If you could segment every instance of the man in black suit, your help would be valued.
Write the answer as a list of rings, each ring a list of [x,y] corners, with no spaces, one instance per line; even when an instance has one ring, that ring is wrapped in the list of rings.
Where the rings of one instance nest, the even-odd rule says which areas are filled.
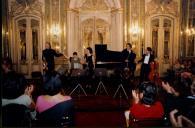
[[[154,55],[152,53],[152,49],[149,47],[147,47],[146,52],[142,57],[142,59],[138,61],[139,63],[142,62],[140,76],[140,82],[147,81],[149,80],[150,67],[150,63],[153,62],[154,62]]]
[[[124,67],[129,69],[131,73],[131,76],[134,77],[134,74],[136,67],[135,61],[136,55],[132,50],[132,45],[129,43],[126,44],[126,50],[125,48],[122,52],[124,63]]]
[[[54,71],[55,67],[54,57],[59,57],[64,55],[60,53],[58,53],[53,49],[51,48],[51,44],[48,42],[46,42],[46,48],[47,49],[43,50],[42,57],[43,55],[43,60],[45,64],[45,69],[48,73],[52,73],[50,72]]]

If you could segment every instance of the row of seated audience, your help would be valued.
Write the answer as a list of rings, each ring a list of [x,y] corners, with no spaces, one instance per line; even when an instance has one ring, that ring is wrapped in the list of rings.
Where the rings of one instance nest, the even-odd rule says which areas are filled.
[[[195,60],[191,59],[193,60],[190,59],[189,60],[185,60],[181,61],[182,60],[176,60],[173,66],[173,69],[175,76],[178,76],[176,77],[181,76],[183,78],[189,78],[193,75],[191,74],[195,74]]]
[[[2,64],[3,72],[2,96],[3,118],[3,125],[6,126],[15,125],[9,122],[10,118],[6,118],[8,114],[5,108],[10,105],[16,104],[25,106],[30,112],[31,120],[35,120],[37,125],[40,126],[48,125],[49,126],[67,126],[74,125],[74,105],[73,101],[71,97],[64,94],[62,87],[61,76],[55,72],[46,76],[43,76],[43,93],[39,95],[37,99],[33,99],[32,97],[35,87],[32,83],[27,83],[23,75],[18,74],[11,69],[11,60],[7,59],[4,59]],[[195,127],[195,116],[195,80],[193,74],[189,77],[181,80],[176,79],[176,83],[169,81],[169,79],[162,79],[160,84],[156,85],[151,82],[144,82],[137,86],[132,92],[132,98],[131,106],[129,110],[125,112],[126,121],[127,127],[132,125],[132,120],[155,119],[167,119],[166,121],[171,122],[167,126],[171,125],[175,127],[182,127],[186,126],[191,127]],[[21,116],[18,113],[17,117]]]
[[[60,76],[55,72],[46,76],[43,77],[43,94],[40,95],[36,100],[36,104],[35,104],[33,99],[32,98],[32,93],[34,90],[34,85],[30,84],[28,84],[24,76],[15,72],[11,70],[11,61],[9,60],[4,60],[2,66],[4,72],[3,75],[4,77],[2,87],[3,93],[2,93],[3,121],[3,126],[12,126],[16,125],[17,126],[26,125],[23,121],[22,125],[21,122],[17,122],[17,118],[23,120],[24,115],[20,115],[23,113],[17,113],[17,115],[13,115],[18,111],[14,107],[18,105],[22,106],[22,108],[27,109],[23,111],[29,110],[30,114],[29,115],[31,119],[32,120],[36,120],[36,124],[38,124],[38,126],[58,126],[56,127],[73,125],[74,123],[74,106],[72,98],[69,96],[65,96],[62,89],[62,84]],[[15,110],[14,114],[8,111],[10,111],[14,112],[12,111]],[[7,107],[11,109],[12,110],[8,110]],[[10,118],[14,116],[14,119]]]

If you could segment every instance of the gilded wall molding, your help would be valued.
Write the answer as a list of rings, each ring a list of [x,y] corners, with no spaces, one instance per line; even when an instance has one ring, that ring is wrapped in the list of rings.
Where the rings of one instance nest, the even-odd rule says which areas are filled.
[[[179,7],[178,3],[172,0],[168,0],[164,1],[160,0],[152,0],[146,4],[146,10],[147,8],[145,15],[147,17],[148,17],[155,14],[170,14],[174,16],[174,17],[178,17],[179,15],[179,9],[178,5]]]
[[[16,1],[12,1],[10,6],[11,8],[10,7],[10,12],[9,12],[11,17],[13,17],[24,14],[24,15],[26,14],[30,14],[35,15],[42,16],[43,14],[42,10],[43,4],[37,0],[34,1],[34,2],[28,5],[24,5],[19,3]]]

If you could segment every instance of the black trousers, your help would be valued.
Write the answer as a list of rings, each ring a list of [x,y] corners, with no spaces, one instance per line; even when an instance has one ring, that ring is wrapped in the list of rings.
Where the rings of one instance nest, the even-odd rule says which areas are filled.
[[[141,67],[140,78],[140,82],[147,81],[149,80],[150,66],[150,64],[142,64]]]

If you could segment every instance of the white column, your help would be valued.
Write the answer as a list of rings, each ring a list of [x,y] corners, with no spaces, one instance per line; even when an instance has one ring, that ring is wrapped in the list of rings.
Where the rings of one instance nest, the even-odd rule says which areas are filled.
[[[28,65],[26,66],[28,66],[27,71],[29,76],[31,74],[32,66],[32,33],[31,24],[31,20],[32,19],[28,18],[27,19],[26,28],[27,26],[26,31],[26,57]]]
[[[79,17],[78,19],[77,14],[74,13],[76,12],[74,12],[70,10],[69,10],[67,14],[67,21],[68,19],[67,24],[67,49],[68,57],[72,56],[72,54],[74,51],[78,51],[80,49],[79,46],[79,38],[78,40],[79,36],[78,31],[79,27],[78,22],[79,24]]]
[[[122,51],[123,47],[123,16],[122,11],[116,11],[118,12],[114,12],[110,15],[112,15],[111,17],[112,21],[111,19],[111,25],[112,29],[111,34],[112,35],[111,40],[112,41],[111,44],[111,50],[118,51]]]

